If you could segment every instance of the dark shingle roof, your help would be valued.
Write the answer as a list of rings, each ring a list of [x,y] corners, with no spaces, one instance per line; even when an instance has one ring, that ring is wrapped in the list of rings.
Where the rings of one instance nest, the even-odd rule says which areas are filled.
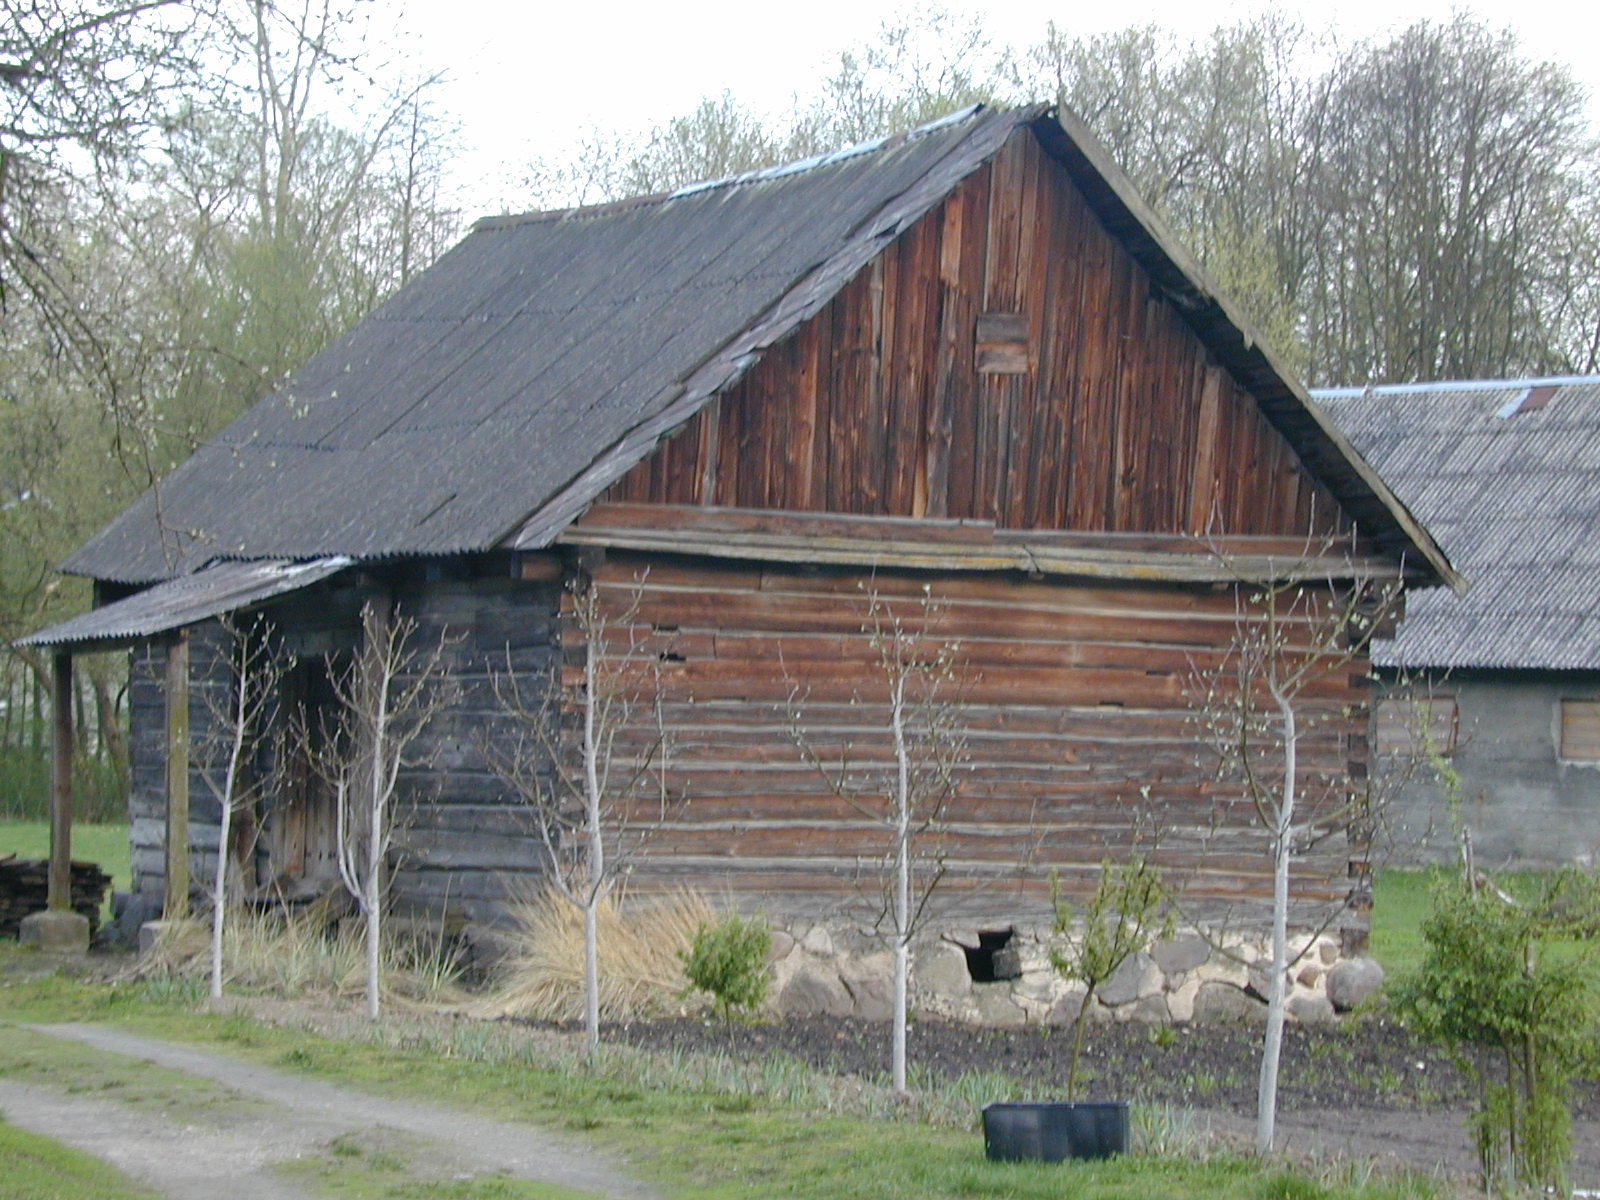
[[[200,450],[65,563],[68,572],[141,583],[186,572],[212,558],[437,555],[494,547],[549,504],[625,435],[654,416],[706,397],[743,374],[758,351],[810,314],[890,240],[997,150],[1015,127],[1038,112],[978,112],[872,148],[824,158],[805,169],[773,172],[657,198],[558,213],[486,220],[440,261],[296,374],[284,392],[264,400]]]
[[[1465,598],[1438,591],[1412,595],[1398,638],[1376,656],[1383,665],[1443,668],[1600,669],[1600,378],[1428,384],[1313,392],[1409,508],[1428,526],[1472,585]]]
[[[1456,581],[1437,547],[1205,280],[1076,119],[1040,106],[997,113],[980,106],[910,134],[802,163],[639,200],[556,213],[483,221],[460,245],[188,460],[64,563],[67,571],[122,582],[150,582],[193,571],[213,559],[422,556],[547,545],[606,487],[822,305],[893,240],[1027,125],[1084,190],[1090,203],[1217,356],[1259,398],[1263,411],[1352,514],[1373,544],[1434,580]]]

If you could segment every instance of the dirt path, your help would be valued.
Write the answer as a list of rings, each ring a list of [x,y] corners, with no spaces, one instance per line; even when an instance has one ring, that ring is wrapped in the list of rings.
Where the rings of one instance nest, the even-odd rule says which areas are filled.
[[[31,1026],[35,1031],[212,1080],[242,1095],[269,1102],[273,1107],[198,1125],[177,1124],[110,1101],[57,1092],[45,1087],[0,1081],[0,1106],[11,1123],[69,1144],[107,1161],[174,1200],[214,1200],[223,1180],[231,1200],[308,1200],[308,1193],[273,1173],[274,1165],[327,1151],[334,1139],[351,1136],[425,1150],[430,1169],[448,1174],[452,1169],[477,1175],[499,1172],[623,1200],[656,1200],[658,1191],[626,1175],[591,1149],[536,1127],[499,1121],[409,1101],[388,1099],[180,1045],[92,1025]]]

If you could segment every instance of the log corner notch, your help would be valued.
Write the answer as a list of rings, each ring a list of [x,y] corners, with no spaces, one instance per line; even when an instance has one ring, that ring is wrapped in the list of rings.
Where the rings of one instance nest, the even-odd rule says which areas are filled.
[[[72,761],[74,736],[72,694],[73,672],[71,651],[57,650],[52,659],[52,770],[50,804],[50,856],[47,880],[47,908],[22,919],[20,930],[21,940],[50,953],[81,953],[89,947],[90,921],[72,908],[71,883]]]

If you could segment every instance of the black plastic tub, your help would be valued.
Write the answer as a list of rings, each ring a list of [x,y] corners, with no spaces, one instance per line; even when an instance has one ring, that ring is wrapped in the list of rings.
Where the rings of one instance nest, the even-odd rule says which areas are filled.
[[[1129,1136],[1129,1113],[1126,1101],[1095,1101],[1087,1102],[1012,1102],[991,1104],[982,1109],[986,1156],[995,1161],[1060,1161],[1068,1159],[1101,1159],[1127,1152]]]

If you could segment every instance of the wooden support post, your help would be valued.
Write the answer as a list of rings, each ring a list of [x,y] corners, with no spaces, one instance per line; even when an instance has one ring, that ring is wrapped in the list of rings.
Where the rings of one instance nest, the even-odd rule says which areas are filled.
[[[189,704],[189,639],[187,630],[179,630],[167,646],[166,688],[167,777],[165,843],[166,856],[164,918],[170,921],[187,916],[189,912]]]
[[[71,874],[72,766],[74,739],[73,672],[71,652],[61,651],[53,655],[52,692],[52,772],[50,818],[50,861],[47,888],[47,909],[58,912],[71,911]]]

